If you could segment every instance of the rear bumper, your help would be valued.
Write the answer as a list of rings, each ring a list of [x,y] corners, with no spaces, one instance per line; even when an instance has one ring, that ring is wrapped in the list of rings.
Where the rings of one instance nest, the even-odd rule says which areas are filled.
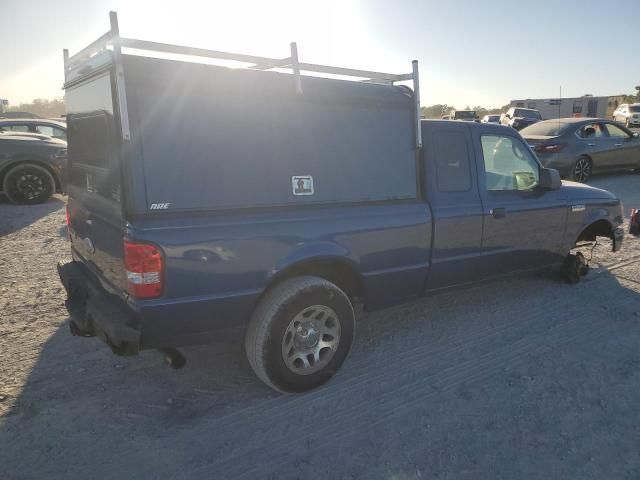
[[[80,336],[96,336],[109,345],[114,353],[121,355],[134,355],[139,352],[141,343],[141,334],[137,317],[124,303],[120,298],[107,292],[90,278],[81,266],[76,261],[64,264],[58,264],[58,272],[67,294],[65,304],[70,316],[70,326],[72,334]]]
[[[169,300],[165,299],[141,300],[131,299],[125,300],[107,291],[79,261],[58,265],[59,276],[68,294],[65,303],[70,316],[72,334],[80,336],[96,336],[109,345],[115,354],[122,355],[136,355],[140,350],[187,346],[205,343],[231,333],[235,334],[244,327],[259,296],[260,290],[222,295]]]

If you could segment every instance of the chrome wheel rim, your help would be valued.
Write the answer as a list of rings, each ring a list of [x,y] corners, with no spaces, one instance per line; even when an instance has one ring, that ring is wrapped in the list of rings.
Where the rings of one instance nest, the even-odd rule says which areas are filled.
[[[320,305],[315,305],[306,308],[300,312],[292,319],[284,333],[282,341],[282,357],[288,369],[293,372],[300,375],[306,375],[314,373],[325,367],[335,355],[339,344],[341,331],[340,323],[334,310],[326,306]]]
[[[588,160],[584,158],[580,158],[576,163],[574,170],[574,178],[579,182],[585,182],[589,178],[590,174],[590,168],[591,170],[590,164]]]

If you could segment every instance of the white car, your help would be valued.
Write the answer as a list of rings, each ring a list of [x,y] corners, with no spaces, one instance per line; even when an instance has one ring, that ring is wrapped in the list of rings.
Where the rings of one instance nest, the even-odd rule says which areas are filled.
[[[486,115],[482,118],[481,123],[491,123],[500,124],[500,119],[501,115],[499,114],[488,114],[490,115]]]
[[[628,128],[632,126],[636,125],[640,126],[640,103],[635,103],[633,104],[623,104],[619,105],[617,109],[613,113],[613,120],[617,121],[624,124]]]

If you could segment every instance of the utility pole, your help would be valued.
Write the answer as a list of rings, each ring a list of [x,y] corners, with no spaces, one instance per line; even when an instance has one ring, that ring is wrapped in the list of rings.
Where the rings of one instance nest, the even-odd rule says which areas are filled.
[[[637,99],[640,103],[640,85],[638,86],[636,86],[635,89],[636,89],[638,93],[637,94]]]

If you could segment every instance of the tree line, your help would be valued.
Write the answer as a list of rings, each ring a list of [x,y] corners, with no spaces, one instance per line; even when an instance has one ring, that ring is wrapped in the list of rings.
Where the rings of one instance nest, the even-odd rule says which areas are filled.
[[[35,99],[30,103],[22,103],[16,106],[9,107],[6,111],[11,112],[26,112],[34,114],[44,118],[62,117],[65,113],[65,108],[64,101],[58,98],[50,99]],[[421,108],[422,118],[439,119],[445,115],[449,115],[452,110],[456,110],[455,106],[447,104],[435,104]],[[467,105],[463,110],[474,110],[481,119],[484,115],[504,113],[509,107],[509,103],[500,107],[494,108],[487,108],[480,106],[471,107]],[[633,94],[625,95],[622,103],[632,103],[640,100],[640,89],[638,95]]]
[[[16,106],[11,106],[6,109],[7,112],[26,112],[45,118],[51,118],[60,117],[65,114],[65,108],[64,101],[58,98],[50,99],[40,99],[38,98],[29,103],[22,103]]]
[[[439,119],[445,115],[449,115],[452,110],[456,110],[455,106],[447,104],[437,104],[421,108],[422,116],[423,118],[434,119]],[[509,108],[509,104],[500,107],[494,108],[487,108],[480,106],[476,106],[472,108],[468,105],[460,110],[474,110],[481,119],[484,115],[504,113]]]

